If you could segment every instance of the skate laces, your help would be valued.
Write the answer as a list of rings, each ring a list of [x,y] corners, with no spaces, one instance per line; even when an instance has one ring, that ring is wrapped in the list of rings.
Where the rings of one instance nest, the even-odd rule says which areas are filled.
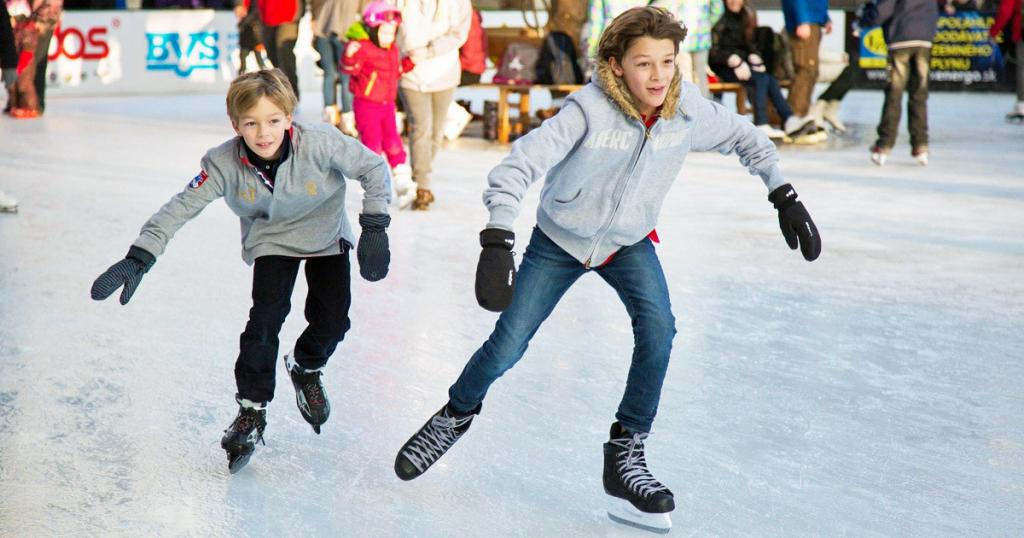
[[[634,432],[632,437],[612,439],[608,442],[622,449],[617,456],[617,466],[622,479],[626,486],[645,498],[662,491],[668,491],[667,487],[658,482],[647,467],[644,448],[644,441],[648,437],[647,433]]]
[[[429,424],[415,439],[404,453],[407,458],[422,472],[447,451],[461,435],[456,430],[469,423],[474,415],[469,415],[461,418],[448,415],[447,408],[439,414],[433,416]]]
[[[254,429],[257,431],[257,442],[263,442],[262,434],[264,429],[258,410],[246,408],[242,408],[232,425],[232,430],[237,433],[250,432]]]
[[[320,378],[320,371],[309,373],[292,373],[296,380],[301,384],[303,393],[307,402],[311,405],[318,406],[325,405],[325,398],[319,382]]]

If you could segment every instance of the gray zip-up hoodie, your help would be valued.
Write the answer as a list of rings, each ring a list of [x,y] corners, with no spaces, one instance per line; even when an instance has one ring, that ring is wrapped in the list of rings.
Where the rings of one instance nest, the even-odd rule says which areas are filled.
[[[146,222],[133,245],[159,256],[178,229],[201,212],[208,204],[221,197],[241,221],[242,258],[250,266],[259,256],[276,255],[307,257],[333,255],[341,252],[340,238],[355,246],[355,238],[345,211],[346,177],[358,180],[364,189],[363,214],[386,214],[391,197],[390,171],[385,160],[372,152],[356,139],[344,135],[328,124],[306,125],[293,121],[290,154],[276,172],[273,191],[265,184],[260,171],[248,160],[242,138],[236,137],[208,151],[201,161],[201,171],[182,192],[174,196]]]
[[[528,186],[546,175],[536,220],[542,231],[564,250],[587,266],[600,264],[620,248],[639,242],[654,229],[667,191],[678,176],[689,151],[736,152],[751,174],[760,175],[769,191],[784,184],[774,143],[748,120],[703,97],[695,85],[681,81],[678,71],[670,85],[660,118],[648,131],[624,82],[613,74],[608,64],[600,62],[591,83],[568,97],[559,113],[514,143],[508,156],[490,172],[483,200],[490,213],[489,226],[511,231]]]

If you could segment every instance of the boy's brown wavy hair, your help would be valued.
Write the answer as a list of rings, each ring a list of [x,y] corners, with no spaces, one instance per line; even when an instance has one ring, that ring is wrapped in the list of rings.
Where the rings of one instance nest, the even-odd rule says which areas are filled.
[[[669,39],[673,41],[678,53],[680,43],[686,38],[687,30],[683,24],[664,8],[652,6],[632,8],[615,17],[603,32],[600,38],[598,49],[598,60],[607,61],[610,57],[621,63],[626,52],[634,41],[642,37],[649,37],[657,40],[664,39]]]
[[[266,97],[286,114],[291,115],[297,104],[297,99],[287,78],[280,69],[276,68],[245,73],[236,78],[231,84],[228,90],[226,99],[227,113],[232,122],[237,124],[242,114],[254,107],[261,97]]]

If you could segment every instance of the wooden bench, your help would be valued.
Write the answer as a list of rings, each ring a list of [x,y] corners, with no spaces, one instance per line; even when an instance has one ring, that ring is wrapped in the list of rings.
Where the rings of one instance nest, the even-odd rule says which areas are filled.
[[[530,115],[530,91],[534,89],[542,89],[554,92],[562,92],[569,93],[579,90],[584,85],[553,85],[539,84],[521,85],[482,83],[465,86],[466,88],[498,89],[497,112],[497,142],[507,144],[513,131],[513,126],[510,116],[510,110],[513,104],[517,105],[519,115],[515,129],[520,133],[527,132]],[[736,107],[739,114],[746,114],[748,110],[746,88],[744,84],[729,82],[714,82],[709,84],[709,90],[713,93],[726,93],[731,92],[736,94]],[[510,98],[513,94],[518,96],[518,103],[512,103]],[[790,86],[789,81],[781,81],[780,86],[785,87]]]

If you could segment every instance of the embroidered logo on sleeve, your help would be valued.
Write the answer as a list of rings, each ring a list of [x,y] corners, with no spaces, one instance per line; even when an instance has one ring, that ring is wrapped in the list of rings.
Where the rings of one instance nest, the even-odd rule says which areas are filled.
[[[196,176],[189,182],[188,187],[192,189],[196,189],[203,185],[209,176],[205,170],[201,170],[199,174]]]

